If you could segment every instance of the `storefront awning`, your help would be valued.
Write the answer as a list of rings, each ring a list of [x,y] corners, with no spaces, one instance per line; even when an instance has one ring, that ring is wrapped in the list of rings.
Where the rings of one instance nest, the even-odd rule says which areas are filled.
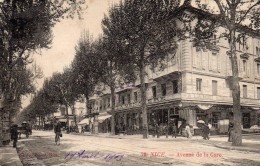
[[[205,110],[207,110],[211,108],[213,105],[207,104],[199,104],[197,105],[200,109]]]
[[[101,123],[108,118],[109,118],[113,115],[102,115],[104,116],[99,116],[98,118],[98,122]]]
[[[89,123],[89,118],[86,118],[84,119],[77,124],[79,125],[88,125]]]
[[[251,107],[252,110],[259,111],[260,109],[260,107]]]

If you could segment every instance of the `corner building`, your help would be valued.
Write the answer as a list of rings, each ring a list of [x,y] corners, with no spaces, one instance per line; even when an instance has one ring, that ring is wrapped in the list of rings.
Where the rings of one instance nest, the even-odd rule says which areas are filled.
[[[176,119],[179,127],[186,123],[190,124],[194,129],[196,134],[197,121],[202,120],[212,125],[212,132],[218,134],[227,132],[229,120],[232,113],[232,79],[231,62],[228,53],[229,47],[227,39],[218,37],[225,30],[222,26],[212,38],[214,45],[202,48],[196,47],[190,39],[182,40],[179,43],[176,55],[171,54],[165,59],[164,70],[157,68],[152,71],[149,66],[146,68],[147,76],[145,80],[147,91],[148,119],[148,124],[155,120],[160,125],[166,125],[170,119]],[[254,125],[260,126],[260,35],[251,29],[249,36],[245,36],[243,44],[237,43],[237,53],[239,72],[241,96],[242,128],[247,129]],[[116,100],[116,123],[118,130],[122,130],[123,124],[128,134],[142,133],[142,117],[140,87],[140,82],[138,79],[133,85],[125,85],[124,89],[117,89]],[[104,102],[100,102],[101,112],[110,112],[111,108],[109,103],[110,101],[107,93]]]

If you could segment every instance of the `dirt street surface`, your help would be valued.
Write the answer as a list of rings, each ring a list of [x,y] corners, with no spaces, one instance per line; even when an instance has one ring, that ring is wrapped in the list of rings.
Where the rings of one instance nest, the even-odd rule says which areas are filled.
[[[171,138],[165,139],[150,138],[146,140],[137,137],[135,138],[126,137],[125,139],[97,137],[67,134],[63,134],[60,145],[55,145],[53,132],[45,131],[34,131],[32,136],[28,139],[22,138],[19,142],[18,154],[24,166],[35,165],[39,166],[43,165],[50,166],[102,166],[110,165],[117,166],[135,166],[139,165],[146,166],[155,166],[165,165],[176,166],[180,165],[195,166],[221,166],[225,165],[244,166],[260,166],[260,153],[256,152],[250,152],[224,149],[213,146],[214,142],[216,144],[221,139],[227,139],[225,138],[213,138],[210,140],[204,140],[201,138],[194,138],[190,139],[182,138]]]

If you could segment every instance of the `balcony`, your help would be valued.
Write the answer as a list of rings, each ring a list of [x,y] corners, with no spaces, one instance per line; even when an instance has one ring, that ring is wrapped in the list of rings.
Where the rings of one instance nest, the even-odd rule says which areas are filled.
[[[207,102],[222,104],[226,104],[231,105],[233,104],[233,98],[230,96],[223,96],[217,95],[217,96],[202,94],[186,93],[182,93],[181,95],[181,99],[184,100],[192,101]],[[260,105],[260,101],[259,99],[245,98],[241,98],[241,105],[244,106],[256,106]]]
[[[166,79],[172,77],[170,78],[175,77],[179,78],[178,77],[179,72],[180,73],[178,70],[178,66],[177,65],[174,65],[170,66],[162,71],[158,71],[158,72],[152,74],[152,79],[157,80],[161,79],[165,79],[166,77]]]
[[[232,97],[230,96],[222,96],[218,95],[216,96],[205,94],[185,93],[179,93],[177,94],[152,98],[147,99],[147,105],[149,106],[158,104],[160,105],[166,103],[177,101],[181,101],[191,103],[208,103],[213,105],[215,104],[232,105],[233,101]],[[260,100],[258,99],[245,98],[241,98],[241,106],[245,106],[258,107],[260,104]],[[118,111],[123,110],[127,110],[141,107],[141,103],[139,100],[139,102],[127,104],[121,104],[116,106],[115,109],[116,110]],[[108,109],[106,110],[108,111],[112,110],[110,109],[112,108]]]
[[[232,71],[228,71],[225,78],[229,85],[229,87],[232,87],[233,86],[233,82],[232,77],[233,79]],[[240,81],[245,77],[245,73],[241,72],[239,72],[238,77],[239,82]]]
[[[136,107],[140,107],[141,106],[141,102],[140,101],[138,102],[126,104],[119,104],[115,106],[115,110],[126,109],[131,109]]]

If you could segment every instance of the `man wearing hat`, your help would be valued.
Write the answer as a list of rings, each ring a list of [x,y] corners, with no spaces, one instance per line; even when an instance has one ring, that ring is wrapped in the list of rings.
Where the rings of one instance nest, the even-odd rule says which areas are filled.
[[[12,125],[11,129],[10,133],[11,131],[11,140],[13,140],[13,147],[15,148],[17,146],[18,136],[18,126],[19,125],[15,124],[13,125]]]

